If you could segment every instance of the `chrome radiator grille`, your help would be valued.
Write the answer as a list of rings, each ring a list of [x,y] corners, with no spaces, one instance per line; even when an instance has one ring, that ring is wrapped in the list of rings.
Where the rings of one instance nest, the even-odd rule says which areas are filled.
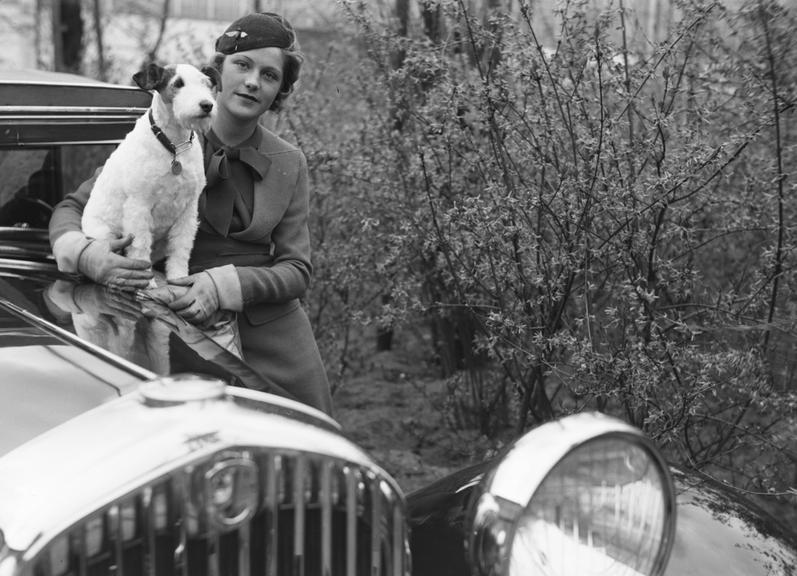
[[[127,494],[87,516],[52,540],[36,556],[30,573],[36,576],[152,575],[331,576],[403,576],[409,572],[403,500],[379,471],[315,454],[264,451],[261,447],[220,451],[212,457],[177,470]]]

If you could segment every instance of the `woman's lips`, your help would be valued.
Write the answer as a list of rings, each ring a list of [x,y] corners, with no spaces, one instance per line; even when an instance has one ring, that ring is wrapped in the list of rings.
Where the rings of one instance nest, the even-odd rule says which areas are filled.
[[[259,103],[259,100],[255,97],[248,94],[240,93],[236,93],[237,96],[245,100],[255,103]]]

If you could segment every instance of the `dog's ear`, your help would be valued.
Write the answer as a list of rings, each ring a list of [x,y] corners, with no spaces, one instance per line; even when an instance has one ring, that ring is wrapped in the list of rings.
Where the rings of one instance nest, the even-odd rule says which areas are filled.
[[[167,69],[155,63],[150,63],[132,76],[134,81],[140,88],[147,90],[159,90],[165,86],[169,79],[170,75]]]
[[[218,69],[212,66],[202,66],[201,70],[211,81],[212,87],[218,91],[222,90],[221,89],[221,77]]]

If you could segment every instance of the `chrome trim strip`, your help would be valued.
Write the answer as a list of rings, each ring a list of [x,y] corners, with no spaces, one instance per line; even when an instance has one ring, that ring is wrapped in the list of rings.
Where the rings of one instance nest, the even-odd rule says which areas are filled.
[[[59,118],[66,116],[79,115],[84,115],[88,117],[95,117],[99,116],[104,119],[108,116],[115,116],[126,119],[132,116],[138,117],[144,114],[148,109],[147,107],[111,107],[105,106],[101,107],[81,106],[0,106],[0,118],[5,114],[17,116],[23,114],[28,114],[28,116],[22,116],[22,118],[40,119]]]
[[[323,427],[332,432],[339,433],[342,429],[341,424],[327,414],[318,409],[291,399],[273,394],[245,388],[228,386],[227,394],[235,399],[236,403],[249,409],[262,411],[264,409],[269,413],[275,413],[275,408],[285,409],[289,418],[316,426]],[[264,402],[264,394],[268,394],[268,401]]]
[[[104,140],[84,140],[80,139],[70,140],[65,140],[43,139],[34,141],[18,142],[13,143],[13,147],[21,149],[26,148],[40,148],[44,146],[84,145],[99,144],[115,145],[120,143],[123,139]],[[0,148],[1,150],[4,146],[0,140]]]
[[[128,91],[140,92],[142,90],[133,86],[128,86],[99,81],[91,78],[85,77],[85,81],[68,81],[53,79],[36,78],[35,76],[28,77],[8,77],[4,76],[0,78],[0,87],[5,86],[23,86],[36,85],[55,86],[80,88],[89,87],[101,88],[121,91],[119,92]],[[62,73],[54,73],[47,71],[37,71],[35,72],[43,75],[58,74]]]
[[[51,272],[56,270],[56,267],[54,259],[48,255],[38,262],[13,258],[0,258],[0,268],[8,268],[16,270]],[[5,248],[0,250],[5,251]]]

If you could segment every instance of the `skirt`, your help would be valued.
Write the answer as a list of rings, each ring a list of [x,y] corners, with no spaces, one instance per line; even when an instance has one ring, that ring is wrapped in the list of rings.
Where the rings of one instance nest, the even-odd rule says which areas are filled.
[[[238,313],[238,327],[244,360],[268,381],[276,384],[288,392],[297,400],[314,407],[328,414],[332,415],[332,404],[330,388],[327,376],[308,316],[297,300],[285,307],[286,312],[270,318],[264,322],[253,322],[253,315],[245,313]]]

